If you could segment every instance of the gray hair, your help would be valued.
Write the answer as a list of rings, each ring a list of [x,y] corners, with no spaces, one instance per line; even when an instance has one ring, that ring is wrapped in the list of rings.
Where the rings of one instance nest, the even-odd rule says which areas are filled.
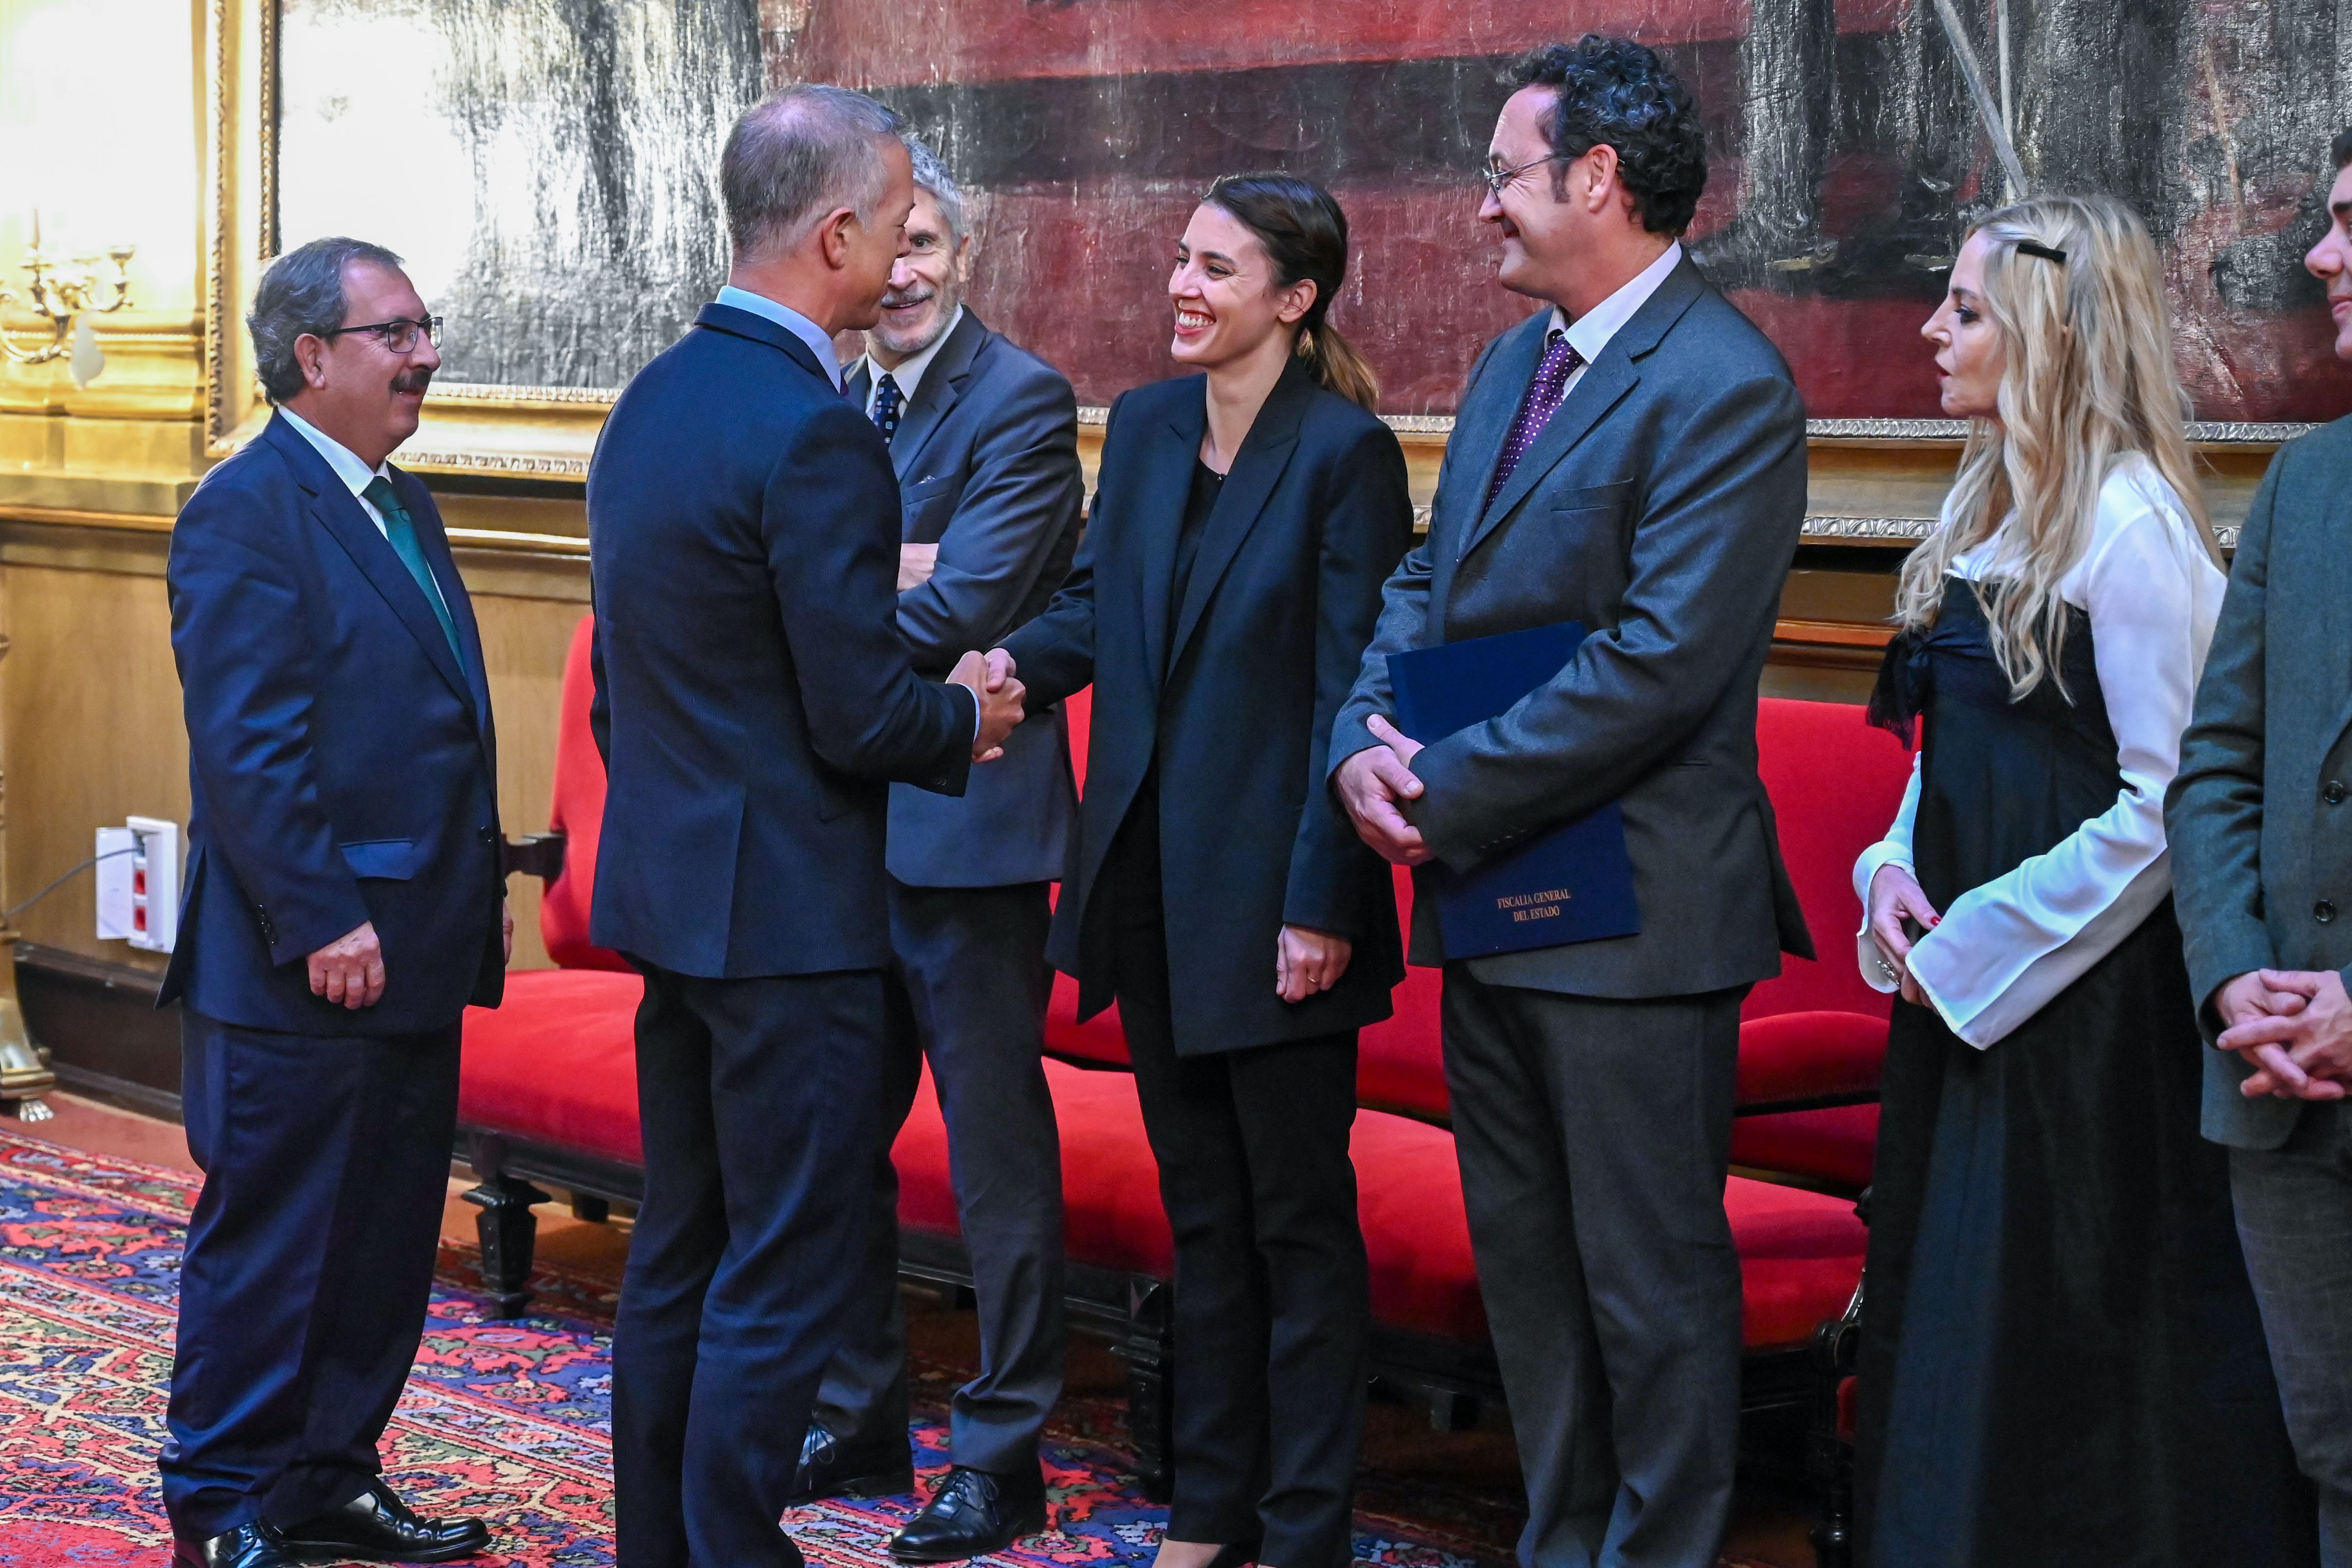
[[[933,149],[919,137],[909,133],[903,136],[911,158],[914,184],[932,196],[948,230],[950,249],[961,244],[966,233],[963,200],[959,185]]]
[[[259,281],[252,310],[247,318],[257,374],[268,401],[275,404],[299,393],[307,383],[293,346],[301,335],[326,337],[342,325],[347,308],[342,273],[356,262],[398,270],[403,258],[383,246],[340,235],[313,240],[280,256],[269,266]]]
[[[845,205],[866,217],[884,193],[889,176],[878,144],[901,133],[906,123],[897,112],[862,93],[828,84],[796,84],[779,91],[744,113],[730,134],[720,160],[720,183],[730,239],[738,257],[771,256],[796,246],[824,214]]]

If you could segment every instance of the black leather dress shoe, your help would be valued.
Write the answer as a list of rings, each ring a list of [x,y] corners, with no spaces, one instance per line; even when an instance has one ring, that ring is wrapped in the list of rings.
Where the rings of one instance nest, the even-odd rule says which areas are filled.
[[[912,1491],[914,1484],[910,1452],[903,1438],[853,1446],[843,1444],[821,1426],[813,1423],[807,1427],[788,1506],[797,1506],[848,1492],[886,1495]]]
[[[203,1542],[175,1541],[173,1560],[176,1568],[292,1568],[298,1560],[288,1552],[277,1531],[265,1522],[255,1521]]]
[[[371,1480],[369,1489],[341,1507],[280,1531],[286,1550],[294,1560],[308,1563],[349,1561],[436,1563],[473,1556],[486,1550],[490,1542],[488,1526],[480,1519],[426,1520],[417,1515],[381,1480]]]
[[[956,1466],[922,1511],[890,1543],[889,1552],[898,1563],[939,1563],[977,1557],[1001,1551],[1018,1539],[1043,1531],[1047,1520],[1043,1476],[1034,1469],[1011,1476]]]

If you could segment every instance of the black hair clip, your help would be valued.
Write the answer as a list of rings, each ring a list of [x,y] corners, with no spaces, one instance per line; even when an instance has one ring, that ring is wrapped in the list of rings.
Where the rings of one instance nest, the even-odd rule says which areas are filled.
[[[2068,256],[2064,250],[2049,246],[2030,239],[2021,239],[2015,243],[2014,249],[2019,253],[2035,256],[2063,266],[2068,261]]]

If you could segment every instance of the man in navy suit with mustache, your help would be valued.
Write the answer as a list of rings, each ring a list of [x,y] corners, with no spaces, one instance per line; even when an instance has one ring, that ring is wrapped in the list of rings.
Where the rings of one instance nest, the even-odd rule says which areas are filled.
[[[180,1568],[273,1568],[307,1560],[446,1562],[487,1549],[482,1521],[421,1519],[380,1479],[377,1443],[404,1386],[424,1323],[455,1129],[462,1010],[499,1001],[511,932],[500,877],[495,744],[480,638],[432,497],[385,460],[416,429],[439,328],[390,251],[339,237],[306,244],[270,266],[248,319],[260,379],[278,412],[257,440],[211,473],[176,519],[167,572],[191,759],[191,851],[177,946],[161,997],[184,1006],[184,1111],[190,1148],[207,1176],[188,1230],[162,1482]]]

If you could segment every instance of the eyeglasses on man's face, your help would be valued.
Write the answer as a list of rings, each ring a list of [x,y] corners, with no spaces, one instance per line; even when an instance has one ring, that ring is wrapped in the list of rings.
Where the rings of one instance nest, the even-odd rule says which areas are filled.
[[[1495,198],[1499,199],[1509,186],[1526,172],[1545,163],[1559,161],[1573,161],[1574,155],[1559,152],[1551,152],[1515,166],[1504,167],[1498,159],[1490,159],[1488,165],[1476,172]]]
[[[384,322],[341,327],[322,335],[329,338],[353,333],[372,333],[384,348],[396,355],[414,351],[420,335],[427,341],[437,346],[442,334],[444,318],[435,315],[423,319],[394,319]]]

